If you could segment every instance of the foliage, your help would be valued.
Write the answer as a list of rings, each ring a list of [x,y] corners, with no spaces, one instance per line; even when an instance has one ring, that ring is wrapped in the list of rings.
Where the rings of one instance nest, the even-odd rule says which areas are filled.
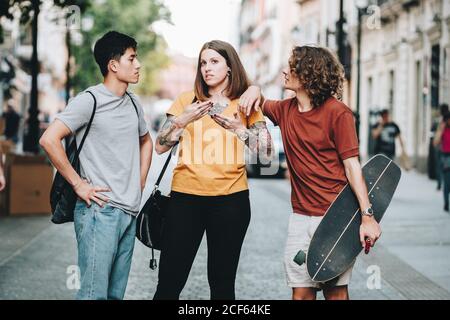
[[[76,92],[102,81],[102,76],[93,56],[92,50],[96,40],[108,31],[113,30],[127,34],[135,38],[138,43],[138,55],[142,65],[141,73],[142,77],[136,91],[141,94],[150,95],[157,91],[158,87],[155,79],[155,75],[159,70],[167,65],[168,59],[165,54],[166,44],[164,40],[152,30],[151,25],[158,20],[170,21],[170,14],[167,8],[163,4],[156,0],[136,0],[132,2],[125,0],[111,0],[107,1],[94,1],[86,12],[85,17],[93,20],[93,27],[89,30],[81,30],[81,44],[73,46],[73,53],[75,57],[76,67],[75,77],[73,83]]]

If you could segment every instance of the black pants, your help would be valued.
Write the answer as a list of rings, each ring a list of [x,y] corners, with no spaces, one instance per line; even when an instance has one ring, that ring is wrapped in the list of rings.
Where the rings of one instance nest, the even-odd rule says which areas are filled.
[[[160,259],[158,284],[154,299],[159,300],[164,299],[177,300],[184,287],[203,236],[206,230],[208,251],[208,280],[212,300],[235,300],[235,279],[242,245],[250,220],[250,209],[249,194],[248,190],[225,196],[212,196],[208,197],[172,192],[164,228],[163,242]]]

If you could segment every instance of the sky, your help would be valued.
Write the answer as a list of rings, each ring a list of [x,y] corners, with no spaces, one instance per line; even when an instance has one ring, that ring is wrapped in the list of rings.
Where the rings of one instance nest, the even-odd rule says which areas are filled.
[[[168,7],[172,14],[172,18],[173,26],[164,22],[157,22],[153,24],[153,29],[158,33],[164,36],[168,44],[171,53],[180,53],[189,57],[196,57],[204,43],[211,40],[217,39],[229,42],[236,48],[237,44],[238,17],[240,0],[164,0],[163,3]]]

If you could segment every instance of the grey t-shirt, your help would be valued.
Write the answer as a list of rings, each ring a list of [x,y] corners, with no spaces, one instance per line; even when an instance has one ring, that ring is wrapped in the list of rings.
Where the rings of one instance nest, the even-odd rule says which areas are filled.
[[[137,114],[128,95],[121,97],[117,96],[107,89],[103,83],[86,89],[93,93],[97,101],[97,108],[92,125],[80,155],[80,164],[81,176],[87,179],[93,186],[107,187],[113,191],[101,193],[110,199],[109,205],[121,209],[134,216],[138,214],[141,198],[140,171],[140,152],[139,137],[143,136],[149,132],[145,121],[142,107],[136,96],[131,94],[138,110]],[[82,92],[72,99],[63,112],[55,117],[63,122],[76,136],[78,146],[79,145],[92,114],[94,103],[92,96],[86,92]]]

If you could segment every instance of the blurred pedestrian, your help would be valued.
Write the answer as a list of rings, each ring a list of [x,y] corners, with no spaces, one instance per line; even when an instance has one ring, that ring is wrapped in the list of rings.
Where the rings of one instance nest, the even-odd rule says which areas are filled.
[[[444,116],[442,121],[435,135],[433,143],[435,147],[440,148],[441,152],[441,166],[444,185],[443,191],[444,199],[444,210],[449,213],[449,205],[450,183],[450,114],[448,111]]]
[[[137,44],[134,38],[114,31],[107,33],[96,42],[94,49],[94,56],[104,78],[104,82],[91,87],[71,100],[65,110],[59,114],[43,135],[40,142],[55,167],[71,185],[79,198],[74,210],[74,224],[78,248],[78,262],[81,278],[81,286],[76,299],[123,299],[131,265],[136,233],[136,215],[138,214],[142,195],[151,161],[153,145],[144,117],[143,109],[136,96],[127,91],[129,84],[137,84],[139,77],[140,63],[137,58]],[[75,134],[79,144],[93,112],[94,101],[88,90],[93,94],[97,102],[97,106],[90,131],[79,156],[81,169],[81,176],[72,168],[62,147],[61,141],[67,136]]]
[[[2,150],[0,148],[0,192],[4,190],[6,186],[6,182],[4,173],[3,158]]]
[[[351,110],[341,101],[344,79],[344,70],[342,65],[330,51],[324,48],[305,46],[293,48],[287,68],[283,70],[285,88],[296,93],[295,97],[281,101],[265,100],[262,106],[262,111],[272,122],[280,127],[291,179],[292,193],[291,197],[293,212],[290,217],[284,261],[288,286],[292,288],[292,300],[314,300],[318,290],[323,290],[326,299],[337,300],[349,299],[348,291],[353,265],[333,283],[318,283],[313,281],[307,271],[305,262],[301,266],[293,261],[300,250],[306,255],[313,235],[331,204],[346,185],[350,184],[357,197],[362,215],[359,237],[363,248],[367,237],[373,246],[381,234],[381,229],[374,218],[359,160],[359,148],[355,125],[355,119]]]
[[[259,88],[251,87],[246,73],[234,48],[226,42],[215,40],[204,44],[199,55],[194,91],[181,93],[167,112],[167,118],[156,139],[156,152],[161,154],[170,150],[180,140],[179,162],[174,171],[168,210],[165,221],[161,254],[158,284],[154,299],[178,299],[187,279],[193,262],[204,234],[206,232],[208,251],[208,278],[211,299],[235,300],[235,279],[242,245],[250,220],[250,207],[248,185],[244,157],[244,146],[248,146],[252,152],[258,152],[260,156],[270,156],[272,148],[271,139],[262,112],[255,112],[248,117],[238,112],[238,104],[247,105],[258,103],[260,92]]]
[[[375,154],[382,154],[386,156],[391,159],[395,159],[396,153],[396,138],[400,142],[402,154],[406,154],[406,152],[400,130],[397,124],[391,120],[389,110],[385,109],[380,112],[381,120],[373,127],[372,131],[372,135],[375,141]]]
[[[5,127],[4,134],[6,139],[11,141],[15,143],[16,145],[18,142],[18,134],[20,122],[20,116],[15,110],[12,106],[12,105],[8,103],[6,111],[3,113],[2,117],[4,118],[5,122]]]
[[[437,184],[437,190],[441,190],[442,183],[443,179],[442,164],[442,155],[441,146],[440,144],[434,147],[435,155],[435,168]],[[447,113],[449,112],[449,108],[448,104],[441,104],[440,107],[440,117],[436,125],[434,131],[436,136],[437,132],[437,131],[440,125],[444,122],[444,118]]]

